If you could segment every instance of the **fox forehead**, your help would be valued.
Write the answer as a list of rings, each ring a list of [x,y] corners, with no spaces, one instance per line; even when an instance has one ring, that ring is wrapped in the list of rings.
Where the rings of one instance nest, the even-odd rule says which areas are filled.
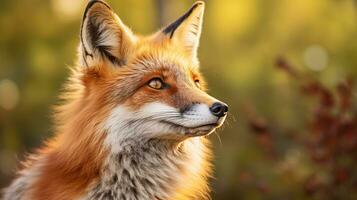
[[[182,55],[178,52],[176,52],[174,48],[168,49],[170,48],[152,48],[150,49],[139,49],[138,53],[134,53],[132,59],[128,61],[128,66],[136,70],[140,70],[144,72],[160,71],[168,73],[176,78],[185,78],[189,77],[193,74],[199,74],[198,67],[198,62],[195,63],[191,60]]]
[[[141,39],[137,42],[136,42],[135,46],[131,51],[126,61],[126,65],[118,67],[111,68],[118,77],[120,79],[131,79],[135,82],[140,82],[140,80],[147,81],[145,76],[156,75],[162,78],[171,78],[181,82],[185,82],[191,84],[193,78],[201,78],[199,70],[199,64],[198,60],[192,59],[184,55],[180,49],[175,47],[176,46],[161,44],[163,43],[158,44],[153,41],[149,39],[145,38],[146,39]]]

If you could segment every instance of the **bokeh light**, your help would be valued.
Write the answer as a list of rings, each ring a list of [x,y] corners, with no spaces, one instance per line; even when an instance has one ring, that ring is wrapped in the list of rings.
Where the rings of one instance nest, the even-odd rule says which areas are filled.
[[[1,107],[6,110],[11,110],[15,108],[18,103],[19,99],[19,90],[16,84],[16,83],[11,80],[7,79],[3,79],[5,80],[0,80],[0,107]]]
[[[312,45],[308,47],[307,47],[305,51],[304,50],[304,55],[303,57],[305,65],[312,70],[316,71],[320,71],[324,69],[328,66],[328,55],[326,49],[325,50],[322,46],[316,45]]]

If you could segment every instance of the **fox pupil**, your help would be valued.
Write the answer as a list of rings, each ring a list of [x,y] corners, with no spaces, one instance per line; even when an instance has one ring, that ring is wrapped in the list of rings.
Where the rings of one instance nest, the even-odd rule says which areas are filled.
[[[199,80],[195,80],[195,85],[199,88],[201,88],[200,81]]]

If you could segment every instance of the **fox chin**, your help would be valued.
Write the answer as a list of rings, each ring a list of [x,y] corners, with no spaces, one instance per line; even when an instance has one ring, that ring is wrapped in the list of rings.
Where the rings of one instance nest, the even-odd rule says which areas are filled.
[[[207,136],[223,124],[228,110],[227,105],[206,93],[206,84],[199,70],[199,62],[197,56],[205,6],[204,2],[198,1],[183,15],[171,24],[148,36],[137,36],[125,25],[106,2],[99,0],[91,0],[85,9],[80,32],[80,40],[77,64],[72,69],[70,77],[65,87],[65,92],[60,96],[64,103],[54,109],[54,136],[25,160],[11,185],[4,190],[4,200],[163,200],[209,199],[209,189],[207,180],[211,173],[211,159],[210,145]]]

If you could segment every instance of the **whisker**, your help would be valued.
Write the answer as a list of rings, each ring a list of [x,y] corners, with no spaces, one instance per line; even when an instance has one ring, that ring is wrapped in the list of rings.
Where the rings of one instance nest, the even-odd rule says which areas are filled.
[[[221,148],[223,146],[222,143],[221,139],[219,135],[215,130],[214,133],[217,137],[219,141],[220,145]]]

